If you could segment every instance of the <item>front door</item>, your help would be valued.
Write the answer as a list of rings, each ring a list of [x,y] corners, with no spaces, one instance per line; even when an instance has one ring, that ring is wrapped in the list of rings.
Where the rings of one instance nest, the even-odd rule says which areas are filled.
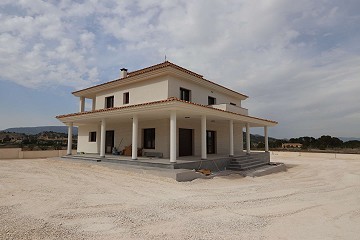
[[[105,152],[108,153],[112,153],[112,150],[114,146],[114,131],[112,130],[110,131],[106,131],[105,146]]]
[[[191,129],[187,129],[179,128],[179,156],[191,156],[193,153],[193,149],[192,151],[193,145],[193,130]]]
[[[207,140],[207,154],[215,154],[216,152],[216,132],[214,131],[208,131],[206,132]]]

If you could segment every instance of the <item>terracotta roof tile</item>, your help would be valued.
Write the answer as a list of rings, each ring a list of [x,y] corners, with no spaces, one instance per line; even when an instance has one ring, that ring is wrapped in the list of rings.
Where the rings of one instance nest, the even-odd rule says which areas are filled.
[[[193,76],[197,77],[205,81],[218,86],[225,89],[248,98],[249,97],[245,95],[228,88],[216,83],[206,79],[201,75],[184,68],[177,65],[168,61],[165,61],[165,62],[158,64],[142,69],[131,72],[129,72],[125,78],[118,79],[107,82],[93,86],[80,90],[72,92],[73,94],[76,93],[86,90],[105,85],[115,82],[119,81],[149,72],[159,69],[164,68],[169,66],[189,74]]]
[[[247,117],[251,118],[265,121],[270,122],[277,124],[278,122],[266,119],[259,118],[251,116],[241,114],[227,111],[215,108],[209,107],[209,106],[191,102],[186,101],[173,97],[166,99],[157,101],[144,103],[126,106],[118,107],[103,109],[98,109],[100,110],[81,112],[55,116],[59,119],[67,117],[83,115],[94,113],[111,111],[118,110],[122,109],[133,108],[141,106],[153,105],[162,103],[175,101],[193,105],[203,107],[217,111],[219,111]]]

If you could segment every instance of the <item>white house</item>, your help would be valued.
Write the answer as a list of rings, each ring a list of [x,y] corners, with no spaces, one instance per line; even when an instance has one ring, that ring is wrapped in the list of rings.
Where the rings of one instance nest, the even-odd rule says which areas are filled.
[[[198,74],[167,61],[156,65],[128,73],[126,69],[121,69],[121,78],[74,92],[72,94],[80,99],[80,112],[57,116],[60,121],[69,126],[68,149],[68,154],[71,154],[72,126],[78,126],[78,143],[77,152],[81,152],[98,154],[102,157],[111,153],[114,146],[120,150],[131,145],[131,153],[132,159],[138,159],[138,148],[147,153],[162,154],[164,158],[169,158],[171,162],[176,162],[178,157],[187,156],[198,156],[202,159],[207,159],[208,154],[228,155],[230,156],[244,154],[243,147],[243,129],[246,128],[246,152],[250,154],[250,127],[263,127],[265,138],[265,151],[268,151],[268,127],[275,126],[277,122],[248,115],[248,110],[242,107],[242,101],[247,100],[247,96],[210,81]],[[92,111],[85,111],[85,99],[92,99]]]

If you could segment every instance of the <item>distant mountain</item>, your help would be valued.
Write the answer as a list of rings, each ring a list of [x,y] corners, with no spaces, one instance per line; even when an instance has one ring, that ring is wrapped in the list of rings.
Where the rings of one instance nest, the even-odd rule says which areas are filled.
[[[360,141],[360,138],[350,137],[337,137],[344,142],[355,140]]]
[[[9,128],[2,131],[7,132],[23,133],[29,135],[34,135],[43,132],[51,132],[49,131],[60,133],[67,133],[67,126],[41,126],[37,127],[25,127],[13,128]],[[73,130],[73,134],[76,135],[78,134],[78,130],[77,127],[74,127]]]
[[[250,134],[250,141],[253,142],[263,142],[265,141],[264,138],[265,140],[264,136],[257,134]],[[284,140],[282,139],[278,139],[270,137],[268,138],[269,142],[274,142],[278,140]],[[246,138],[246,132],[244,132],[244,138]]]

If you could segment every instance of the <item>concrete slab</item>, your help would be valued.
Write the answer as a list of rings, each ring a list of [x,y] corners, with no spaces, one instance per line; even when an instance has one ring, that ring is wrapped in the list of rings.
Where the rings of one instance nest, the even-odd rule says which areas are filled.
[[[240,171],[239,173],[244,176],[254,177],[258,177],[270,174],[286,171],[287,170],[286,165],[282,163],[277,163],[273,162],[268,165],[263,166],[258,168],[253,169],[244,171]]]

